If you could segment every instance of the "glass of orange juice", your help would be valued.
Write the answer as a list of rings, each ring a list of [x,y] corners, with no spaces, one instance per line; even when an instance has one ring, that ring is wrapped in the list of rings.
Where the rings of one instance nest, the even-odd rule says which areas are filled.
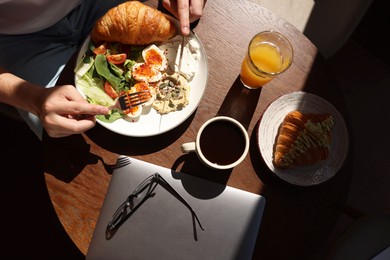
[[[246,87],[250,89],[258,89],[289,68],[293,59],[293,49],[291,44],[287,38],[280,33],[272,31],[264,31],[255,35],[250,41],[246,55],[242,63],[240,77],[241,81],[244,85]]]

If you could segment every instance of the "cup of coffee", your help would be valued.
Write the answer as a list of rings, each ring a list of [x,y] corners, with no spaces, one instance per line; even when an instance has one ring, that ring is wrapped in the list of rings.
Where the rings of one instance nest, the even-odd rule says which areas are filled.
[[[202,125],[197,134],[195,142],[184,143],[181,147],[183,153],[196,152],[200,160],[206,165],[215,169],[229,169],[235,167],[244,160],[249,150],[249,138],[246,130],[241,123],[230,117],[222,116],[218,116],[208,120]]]

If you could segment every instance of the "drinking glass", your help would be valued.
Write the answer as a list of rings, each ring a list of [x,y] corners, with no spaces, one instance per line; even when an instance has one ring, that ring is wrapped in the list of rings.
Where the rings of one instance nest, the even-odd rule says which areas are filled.
[[[291,65],[293,58],[293,48],[289,40],[285,36],[278,32],[272,31],[264,31],[255,35],[250,41],[246,55],[242,63],[240,77],[241,81],[245,87],[252,89],[256,89],[261,87],[272,80],[274,78],[287,70]]]

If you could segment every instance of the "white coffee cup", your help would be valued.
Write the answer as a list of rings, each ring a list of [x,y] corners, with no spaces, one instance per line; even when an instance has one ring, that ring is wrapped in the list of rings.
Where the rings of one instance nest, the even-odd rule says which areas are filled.
[[[197,134],[195,142],[184,143],[181,147],[183,153],[196,152],[200,160],[206,165],[215,169],[229,169],[235,167],[244,160],[249,150],[249,138],[246,130],[241,123],[230,117],[222,116],[218,116],[208,120],[202,125]]]

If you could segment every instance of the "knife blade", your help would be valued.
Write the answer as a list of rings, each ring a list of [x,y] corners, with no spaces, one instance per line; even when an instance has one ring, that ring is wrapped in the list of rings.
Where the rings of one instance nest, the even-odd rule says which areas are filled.
[[[182,62],[184,49],[185,42],[185,38],[187,38],[183,35],[182,34],[181,49],[180,47],[179,60],[178,69],[177,82],[179,82],[179,78],[181,73]]]
[[[176,83],[174,84],[180,84],[180,78],[182,62],[183,57],[184,47],[186,38],[183,34],[182,36],[180,49],[179,56],[179,61],[177,74]],[[163,117],[163,114],[160,115],[159,126],[159,131],[161,131],[161,125]],[[166,102],[164,102],[163,109],[161,110],[165,111],[165,108]],[[172,75],[171,79],[174,80],[174,78]]]

